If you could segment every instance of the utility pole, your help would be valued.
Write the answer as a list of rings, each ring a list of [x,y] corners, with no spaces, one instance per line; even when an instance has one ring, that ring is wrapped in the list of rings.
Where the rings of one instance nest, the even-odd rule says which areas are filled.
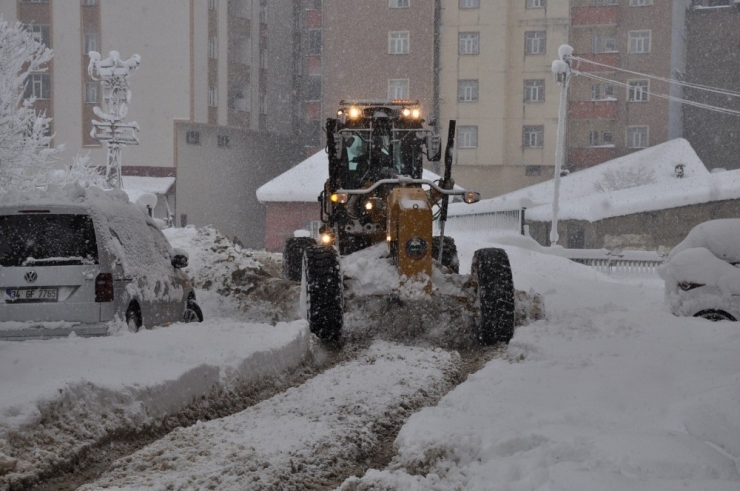
[[[122,189],[121,158],[121,149],[127,145],[139,145],[135,132],[140,131],[137,122],[124,123],[131,97],[127,77],[139,67],[141,57],[136,53],[128,60],[121,60],[118,51],[111,51],[108,58],[101,60],[101,54],[95,51],[90,51],[89,58],[88,73],[93,80],[101,82],[103,93],[103,110],[96,106],[93,109],[94,114],[104,121],[92,120],[91,136],[101,142],[105,142],[107,146],[106,179],[109,186],[118,189]]]
[[[558,229],[559,198],[560,186],[560,179],[563,165],[565,149],[565,131],[567,112],[567,94],[570,78],[572,74],[570,63],[570,58],[574,49],[568,45],[561,45],[558,51],[559,59],[552,62],[552,70],[556,77],[557,82],[561,87],[559,106],[556,149],[556,156],[553,186],[554,192],[552,206],[552,225],[550,235],[550,246],[556,246],[559,238]]]

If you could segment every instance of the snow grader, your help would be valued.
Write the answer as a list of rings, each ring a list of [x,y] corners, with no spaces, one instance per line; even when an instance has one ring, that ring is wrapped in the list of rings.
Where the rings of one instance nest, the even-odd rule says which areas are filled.
[[[424,156],[431,162],[441,161],[441,138],[425,126],[418,101],[394,100],[390,101],[341,101],[337,117],[326,119],[326,130],[329,176],[319,197],[321,225],[318,241],[309,237],[292,237],[286,240],[283,261],[285,278],[301,282],[301,307],[313,333],[326,343],[337,343],[342,335],[346,295],[340,259],[371,247],[385,247],[380,261],[388,261],[396,267],[398,276],[397,287],[387,292],[388,302],[404,310],[403,291],[415,290],[416,297],[425,296],[434,304],[444,296],[433,284],[432,277],[463,276],[473,293],[465,303],[472,315],[474,342],[484,345],[510,341],[514,330],[514,290],[511,270],[507,254],[503,249],[487,248],[475,251],[470,275],[460,275],[454,238],[443,236],[450,196],[472,204],[480,199],[480,194],[454,186],[451,173],[456,121],[450,121],[444,164],[444,177],[437,180],[423,179]],[[433,235],[434,221],[438,220],[439,235]]]

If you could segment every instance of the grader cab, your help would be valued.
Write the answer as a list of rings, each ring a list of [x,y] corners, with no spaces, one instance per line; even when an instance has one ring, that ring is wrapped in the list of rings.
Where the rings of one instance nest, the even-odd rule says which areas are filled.
[[[441,138],[425,127],[418,101],[342,101],[336,117],[327,119],[326,130],[329,177],[320,196],[322,226],[318,241],[305,237],[288,238],[284,252],[284,272],[287,279],[302,280],[301,302],[312,331],[325,341],[333,342],[340,339],[343,324],[344,292],[340,258],[383,242],[387,244],[387,259],[398,268],[399,287],[409,284],[433,298],[433,268],[438,267],[446,274],[458,274],[458,261],[454,239],[443,235],[449,197],[458,197],[470,204],[481,199],[478,193],[455,187],[451,177],[452,149],[454,145],[455,121],[451,121],[445,157],[445,176],[435,181],[424,177],[424,157],[433,162],[441,159]],[[508,342],[513,333],[513,285],[507,255],[502,249],[477,250],[473,262],[472,281],[476,287],[477,321],[476,339],[481,343]],[[440,235],[433,234],[435,220],[439,220]],[[388,291],[389,296],[398,292]]]

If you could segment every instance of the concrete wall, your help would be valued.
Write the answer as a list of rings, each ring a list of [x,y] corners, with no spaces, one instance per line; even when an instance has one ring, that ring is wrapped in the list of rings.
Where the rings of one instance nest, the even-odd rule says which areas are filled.
[[[238,237],[246,247],[262,249],[265,244],[265,210],[263,205],[256,200],[255,192],[260,186],[290,168],[291,163],[299,161],[303,150],[285,138],[271,134],[199,124],[182,123],[177,125],[176,135],[177,161],[177,183],[176,224],[180,227],[183,214],[187,215],[187,223],[200,226],[212,225],[230,238]],[[200,135],[200,145],[186,144],[186,132],[190,130],[198,131]],[[229,148],[217,147],[217,135],[229,136]]]
[[[721,201],[634,214],[591,222],[580,220],[562,220],[558,222],[559,244],[569,248],[614,248],[656,250],[669,250],[681,241],[693,227],[703,222],[714,219],[740,217],[740,200]],[[551,228],[551,222],[530,222],[530,235],[542,245],[549,245],[549,232]],[[578,243],[581,236],[583,241]]]

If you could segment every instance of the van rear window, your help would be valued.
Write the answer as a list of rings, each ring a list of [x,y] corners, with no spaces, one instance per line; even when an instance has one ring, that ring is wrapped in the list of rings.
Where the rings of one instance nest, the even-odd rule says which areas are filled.
[[[93,222],[89,215],[64,214],[29,214],[27,215],[5,215],[0,217],[0,265],[7,267],[49,265],[59,266],[64,265],[98,264],[98,253]]]

